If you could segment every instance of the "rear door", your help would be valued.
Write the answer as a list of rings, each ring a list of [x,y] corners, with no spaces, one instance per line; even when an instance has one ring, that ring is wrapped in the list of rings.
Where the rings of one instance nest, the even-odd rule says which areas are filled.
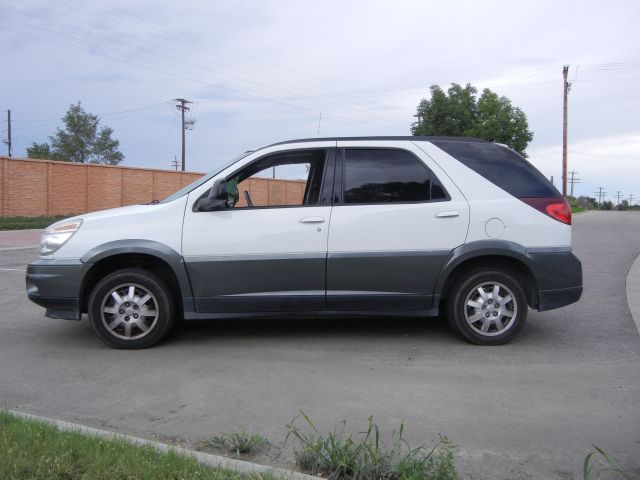
[[[464,243],[469,222],[468,204],[456,186],[434,162],[411,142],[338,141],[334,196],[334,206],[331,217],[328,245],[327,272],[327,305],[330,310],[366,311],[407,309],[424,310],[432,308],[432,296],[438,273],[452,249]]]

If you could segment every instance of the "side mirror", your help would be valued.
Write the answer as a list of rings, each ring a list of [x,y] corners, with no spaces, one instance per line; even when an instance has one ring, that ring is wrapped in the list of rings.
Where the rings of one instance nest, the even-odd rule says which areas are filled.
[[[225,209],[227,206],[228,195],[226,191],[226,182],[223,180],[217,180],[210,189],[207,196],[201,197],[195,204],[193,210],[202,212],[209,211],[213,211]]]

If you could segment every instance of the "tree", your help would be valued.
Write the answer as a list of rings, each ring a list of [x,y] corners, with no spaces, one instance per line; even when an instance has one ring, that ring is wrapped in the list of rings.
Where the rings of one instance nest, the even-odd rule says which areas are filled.
[[[612,201],[606,200],[608,201],[603,201],[601,205],[600,204],[600,209],[605,210],[611,210],[613,209],[613,205]]]
[[[48,143],[39,144],[35,142],[33,142],[31,147],[27,147],[27,154],[28,158],[60,160],[54,152],[52,152],[51,148]]]
[[[63,118],[65,130],[58,128],[55,135],[49,137],[49,143],[40,144],[34,143],[27,150],[28,158],[43,158],[81,163],[99,163],[116,165],[123,161],[124,155],[118,150],[119,141],[112,138],[113,130],[108,127],[99,128],[100,121],[98,116],[86,113],[79,102],[75,105],[71,105]]]
[[[628,200],[624,199],[623,199],[619,205],[617,207],[618,210],[623,211],[627,210],[630,207],[629,202]]]
[[[418,121],[411,126],[412,135],[435,135],[468,136],[481,138],[494,142],[505,144],[522,155],[526,157],[526,148],[533,138],[533,133],[529,130],[526,114],[518,107],[514,107],[507,97],[500,97],[489,89],[484,89],[480,97],[476,99],[477,89],[468,83],[464,88],[454,82],[446,93],[438,85],[430,86],[431,98],[427,99],[422,99],[417,108]]]

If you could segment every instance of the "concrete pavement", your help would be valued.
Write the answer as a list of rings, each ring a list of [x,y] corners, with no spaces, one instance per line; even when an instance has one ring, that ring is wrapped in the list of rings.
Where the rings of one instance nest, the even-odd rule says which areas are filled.
[[[287,424],[300,409],[311,416],[321,430],[331,430],[347,418],[347,430],[361,432],[370,413],[387,435],[404,420],[408,440],[412,443],[433,442],[441,432],[460,445],[459,466],[464,478],[579,478],[582,462],[594,443],[609,452],[628,470],[640,472],[640,339],[627,304],[628,279],[626,275],[640,251],[640,215],[634,212],[597,212],[574,217],[574,249],[583,262],[585,291],[581,302],[562,309],[540,313],[531,310],[527,324],[516,341],[503,347],[482,348],[467,344],[451,334],[443,321],[378,320],[230,321],[186,324],[158,348],[141,351],[113,351],[95,340],[88,323],[45,319],[41,308],[26,301],[22,271],[36,250],[0,252],[0,267],[13,270],[0,270],[0,401],[8,407],[88,425],[191,445],[224,431],[242,429],[267,436],[277,446],[257,461],[287,468],[292,460],[291,442],[281,449]]]
[[[34,247],[38,246],[41,234],[43,230],[35,229],[30,230],[16,230],[0,231],[0,250],[7,250],[19,247],[19,248]]]

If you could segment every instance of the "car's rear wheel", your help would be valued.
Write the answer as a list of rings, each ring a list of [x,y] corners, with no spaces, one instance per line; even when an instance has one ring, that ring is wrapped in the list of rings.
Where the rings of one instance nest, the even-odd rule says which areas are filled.
[[[130,349],[150,347],[162,340],[170,330],[174,316],[174,307],[170,292],[161,279],[151,272],[143,269],[131,268],[116,271],[103,278],[95,287],[91,293],[88,304],[88,312],[91,325],[99,338],[112,347]]]
[[[450,325],[461,335],[470,342],[480,345],[499,345],[511,341],[521,330],[526,320],[528,305],[522,288],[513,274],[505,271],[486,269],[478,269],[460,277],[453,285],[447,303],[447,315]]]

